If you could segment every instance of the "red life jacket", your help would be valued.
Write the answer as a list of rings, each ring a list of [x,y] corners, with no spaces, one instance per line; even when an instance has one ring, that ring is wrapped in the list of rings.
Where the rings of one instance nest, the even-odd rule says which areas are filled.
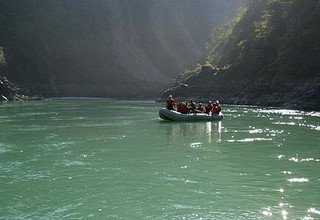
[[[219,111],[217,106],[215,104],[212,109],[212,113],[218,113]]]
[[[180,103],[178,106],[178,110],[180,113],[184,113],[185,114],[189,112],[189,108],[184,104]]]
[[[207,105],[206,108],[206,113],[208,113],[212,111],[213,107],[213,105],[211,103]]]
[[[197,109],[197,111],[202,112],[206,111],[205,110],[202,106],[200,108],[200,105]]]
[[[217,114],[221,111],[221,107],[220,104],[214,104],[212,110],[212,112]]]
[[[221,106],[222,105],[218,104],[218,113],[220,113],[222,109],[221,110]]]
[[[168,99],[167,99],[166,103],[167,107],[173,107],[174,105],[174,99],[170,98]]]

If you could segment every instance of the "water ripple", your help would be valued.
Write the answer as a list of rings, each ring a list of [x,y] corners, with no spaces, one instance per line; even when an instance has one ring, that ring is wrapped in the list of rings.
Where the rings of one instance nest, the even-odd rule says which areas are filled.
[[[11,151],[10,147],[2,143],[0,143],[0,154],[10,152]]]
[[[275,121],[277,122],[272,122],[272,124],[277,125],[287,125],[294,126],[303,127],[310,128],[312,130],[316,130],[320,131],[320,127],[319,125],[315,125],[303,123],[295,122],[287,122]]]
[[[50,216],[51,218],[56,217],[63,217],[67,218],[68,217],[70,218],[71,216],[76,215],[76,213],[70,214],[70,210],[76,209],[78,207],[83,205],[83,203],[81,202],[79,202],[75,204],[69,204],[58,207],[52,211],[51,210],[48,214],[47,212],[47,216]]]
[[[320,162],[320,159],[308,158],[299,159],[298,157],[292,157],[288,159],[290,160],[288,161],[292,161],[297,163],[300,162],[300,163],[303,162],[310,162],[311,161]]]
[[[87,165],[87,163],[82,161],[77,160],[71,161],[73,160],[65,160],[63,163],[63,165],[67,167],[72,166],[82,166]],[[56,163],[56,165],[60,165],[60,161],[59,163]]]
[[[27,182],[33,180],[39,180],[41,179],[48,178],[50,175],[49,171],[44,171],[26,170],[17,170],[9,169],[7,173],[10,177],[11,181],[8,182],[9,184]]]
[[[47,126],[33,125],[29,126],[22,127],[18,126],[14,126],[17,128],[14,130],[21,131],[39,131],[46,130],[50,127]]]
[[[191,183],[200,183],[198,181],[188,180],[184,178],[180,178],[174,177],[168,176],[170,177],[166,177],[165,179],[171,181],[176,181],[186,183],[184,184]]]
[[[305,115],[305,113],[301,111],[297,110],[278,109],[254,109],[253,112],[260,113],[272,114],[276,114],[292,116],[298,116]]]
[[[247,142],[262,141],[271,141],[274,139],[270,138],[243,138],[245,139],[233,140],[235,139],[228,140],[226,141],[231,143],[234,142]]]
[[[203,209],[199,206],[189,205],[177,204],[173,204],[172,207],[176,209],[189,209],[196,210],[200,210]]]

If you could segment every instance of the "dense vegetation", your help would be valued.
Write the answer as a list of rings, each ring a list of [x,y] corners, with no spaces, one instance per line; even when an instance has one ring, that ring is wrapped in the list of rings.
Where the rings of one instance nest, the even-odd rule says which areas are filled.
[[[226,103],[251,104],[267,105],[316,110],[320,110],[320,28],[320,0],[251,0],[246,8],[242,8],[236,17],[225,24],[214,28],[208,47],[207,62],[201,68],[188,74],[188,77],[183,78],[164,94],[172,93],[183,98],[190,97],[201,99],[210,99],[215,98],[220,99]],[[178,86],[187,84],[189,86]]]
[[[154,0],[76,0],[0,0],[0,63],[5,55],[6,62],[0,73],[9,79],[36,93],[48,96],[92,96],[126,98],[152,97],[155,91],[169,84],[171,78],[206,56],[204,46],[211,29],[226,17],[232,15],[244,0],[235,0],[225,1],[215,0],[211,1],[201,0],[168,0],[164,1]]]

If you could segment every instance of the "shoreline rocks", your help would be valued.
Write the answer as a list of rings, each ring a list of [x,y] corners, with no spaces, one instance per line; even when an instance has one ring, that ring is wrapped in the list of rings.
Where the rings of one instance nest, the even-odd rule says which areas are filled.
[[[38,95],[34,95],[30,94],[30,92],[21,88],[20,86],[9,80],[5,77],[4,76],[0,76],[0,102],[17,101],[36,100],[40,100],[44,98]]]

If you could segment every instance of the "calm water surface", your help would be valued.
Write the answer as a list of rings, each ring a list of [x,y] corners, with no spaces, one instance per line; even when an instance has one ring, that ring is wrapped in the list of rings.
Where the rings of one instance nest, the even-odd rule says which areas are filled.
[[[157,115],[162,103],[95,100],[54,100],[48,101],[0,104],[0,219],[229,219],[320,219],[320,114],[298,111],[237,106],[222,106],[225,118],[220,122],[177,123],[161,121]]]

